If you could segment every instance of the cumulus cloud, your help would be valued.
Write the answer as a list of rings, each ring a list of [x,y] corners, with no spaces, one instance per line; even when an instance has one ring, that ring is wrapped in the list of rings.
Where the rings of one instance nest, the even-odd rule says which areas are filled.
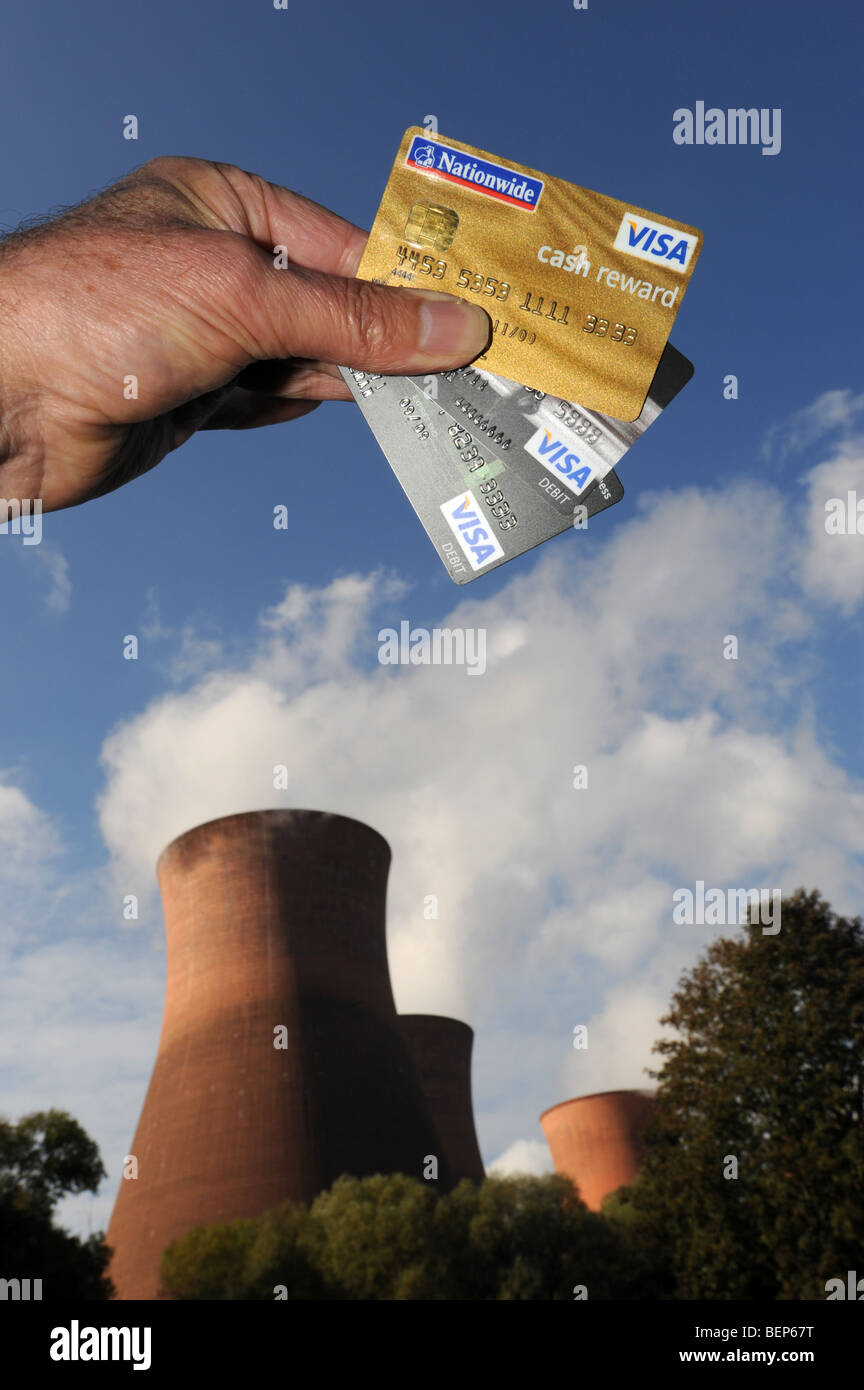
[[[32,884],[35,870],[40,876],[61,847],[59,833],[47,815],[41,811],[16,781],[11,772],[0,772],[0,878],[7,887]]]
[[[165,622],[161,613],[158,590],[153,586],[147,591],[139,625],[140,634],[155,651],[156,666],[171,684],[182,684],[201,677],[226,659],[225,643],[202,630],[200,625],[212,623],[212,619],[202,615],[197,621],[189,619],[176,628]]]
[[[835,455],[816,466],[804,479],[807,491],[806,534],[802,561],[803,581],[808,594],[822,602],[836,604],[844,613],[852,613],[864,596],[864,440],[844,444]]]
[[[45,604],[48,609],[59,614],[66,612],[70,605],[72,588],[67,560],[57,546],[43,543],[33,549],[34,557],[37,563],[42,565],[47,574],[49,587],[44,599]]]
[[[104,1194],[72,1203],[80,1227],[105,1222],[156,1052],[164,967],[153,864],[167,842],[199,822],[245,810],[289,806],[328,809],[365,820],[388,837],[394,852],[388,908],[390,963],[399,1010],[454,1014],[475,1026],[475,1097],[480,1144],[497,1171],[546,1171],[552,1164],[537,1121],[541,1110],[572,1095],[651,1084],[645,1074],[674,983],[714,931],[672,924],[672,894],[677,887],[820,887],[839,911],[860,911],[864,874],[861,856],[862,790],[822,738],[814,714],[821,679],[818,646],[827,601],[839,625],[862,596],[860,562],[825,544],[824,500],[856,486],[863,454],[849,434],[861,398],[829,392],[791,424],[788,442],[835,428],[847,431],[795,493],[747,481],[710,492],[643,495],[627,521],[560,539],[489,595],[483,583],[447,592],[448,604],[430,616],[398,577],[381,572],[340,577],[320,588],[292,585],[237,637],[191,615],[163,624],[155,591],[149,596],[140,631],[158,650],[169,690],[105,737],[99,822],[111,859],[106,873],[64,871],[58,829],[27,795],[17,770],[0,777],[0,1011],[5,1105],[9,1114],[60,1102],[96,1134],[113,1174]],[[469,679],[464,667],[379,665],[378,632],[406,621],[423,626],[483,628],[487,634],[486,672]],[[142,900],[139,928],[121,922],[118,904],[127,892]],[[573,1049],[573,1028],[588,1025],[589,1048]],[[275,768],[286,768],[287,789],[274,787]],[[587,768],[587,787],[576,786],[575,768]],[[738,660],[723,658],[734,635]]]
[[[856,432],[864,415],[864,393],[856,394],[848,389],[834,389],[823,393],[807,406],[794,413],[783,422],[773,426],[767,431],[763,444],[763,456],[784,458],[807,449],[818,440],[833,434],[848,436]]]
[[[799,582],[799,557],[789,543],[790,505],[777,491],[750,483],[709,494],[693,491],[644,499],[639,513],[607,539],[570,537],[487,599],[481,587],[458,593],[438,625],[487,629],[487,673],[472,680],[459,667],[381,666],[376,659],[378,629],[418,619],[404,585],[382,574],[347,576],[317,590],[295,585],[262,618],[252,654],[154,702],[105,740],[100,822],[123,890],[146,894],[157,855],[168,841],[197,823],[225,814],[280,805],[326,809],[361,818],[385,834],[395,851],[389,902],[389,952],[398,1008],[466,1017],[477,1029],[478,1125],[485,1151],[498,1152],[531,1128],[546,1105],[584,1091],[643,1086],[658,1023],[678,974],[704,946],[711,929],[672,925],[672,891],[696,883],[792,890],[802,882],[820,886],[840,910],[858,909],[864,884],[858,837],[864,798],[812,731],[808,701],[814,616]],[[589,1022],[590,1050],[573,1052],[572,1028]],[[738,637],[738,660],[723,659],[727,636]],[[573,787],[577,764],[588,768],[588,788]],[[276,766],[287,769],[287,790],[273,789]],[[423,915],[427,896],[437,899],[437,918]]]
[[[641,978],[612,986],[605,995],[603,1005],[587,1022],[587,1047],[571,1048],[559,1072],[561,1099],[620,1089],[653,1089],[655,1083],[645,1072],[658,1070],[660,1060],[653,1053],[654,1043],[671,1031],[657,1022],[666,1013],[670,995],[668,971],[672,963],[664,952],[657,963],[648,963]]]
[[[20,937],[18,950],[0,949],[0,1025],[2,1113],[12,1119],[37,1110],[60,1108],[72,1114],[97,1141],[108,1175],[99,1192],[66,1199],[58,1210],[58,1221],[80,1232],[106,1228],[155,1055],[164,986],[164,956],[152,940],[128,933],[120,945],[111,924],[94,908],[95,884],[91,881],[70,899],[68,892],[62,894],[64,939],[45,931],[53,916],[51,894],[31,894],[32,931]]]
[[[34,545],[16,538],[11,547],[8,542],[3,551],[18,568],[15,588],[20,588],[23,579],[25,587],[35,578],[36,593],[41,592],[41,603],[51,612],[59,615],[67,612],[70,606],[72,590],[68,561],[58,546],[43,539]]]
[[[7,771],[0,782],[0,1006],[0,1112],[10,1119],[51,1107],[69,1110],[98,1141],[109,1175],[99,1194],[67,1199],[58,1213],[60,1221],[84,1233],[106,1226],[155,1051],[163,994],[164,954],[158,934],[126,932],[118,943],[119,903],[112,904],[100,869],[81,870],[71,859],[60,828],[19,786],[20,772]]]
[[[520,1139],[515,1141],[495,1160],[487,1167],[487,1172],[496,1176],[533,1175],[539,1176],[554,1170],[551,1155],[545,1142],[532,1139]]]
[[[805,491],[804,522],[790,528],[790,546],[800,553],[799,568],[804,593],[822,603],[836,605],[844,615],[853,612],[864,595],[864,395],[847,390],[831,390],[768,431],[763,444],[763,456],[782,460],[806,450],[812,454],[817,444],[822,456],[818,464],[804,473],[799,480]]]

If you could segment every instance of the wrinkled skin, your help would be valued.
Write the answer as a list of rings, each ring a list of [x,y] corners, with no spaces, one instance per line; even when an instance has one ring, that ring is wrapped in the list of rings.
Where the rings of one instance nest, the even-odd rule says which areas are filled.
[[[0,244],[0,496],[42,499],[43,511],[66,507],[100,496],[151,469],[199,429],[242,429],[287,421],[307,413],[323,400],[350,399],[334,363],[393,373],[445,370],[473,360],[489,341],[489,320],[483,311],[446,296],[388,288],[353,279],[367,234],[310,200],[230,165],[183,157],[163,157],[149,162],[101,194],[51,221],[16,232]],[[287,248],[288,268],[274,267],[274,247]],[[438,340],[428,340],[431,315],[440,324]]]

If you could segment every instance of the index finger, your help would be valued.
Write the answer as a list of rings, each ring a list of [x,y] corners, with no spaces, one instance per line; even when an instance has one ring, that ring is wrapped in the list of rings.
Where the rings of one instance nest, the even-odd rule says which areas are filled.
[[[264,201],[269,227],[274,237],[274,243],[285,244],[291,259],[303,267],[347,277],[355,276],[369,233],[325,207],[297,193],[278,185],[263,182]]]
[[[285,246],[292,263],[298,267],[348,278],[354,277],[368,234],[362,229],[305,196],[231,164],[183,156],[160,156],[133,173],[136,179],[151,177],[174,186],[192,204],[203,224],[237,231],[249,238],[271,255],[275,246]]]
[[[330,210],[297,192],[230,165],[223,170],[242,200],[252,238],[269,251],[276,244],[286,246],[291,261],[303,267],[345,277],[354,277],[369,233]]]

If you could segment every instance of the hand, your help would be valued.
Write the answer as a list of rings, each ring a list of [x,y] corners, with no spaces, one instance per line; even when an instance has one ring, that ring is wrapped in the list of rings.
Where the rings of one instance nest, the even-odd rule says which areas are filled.
[[[482,310],[445,295],[388,288],[353,279],[365,242],[365,232],[298,194],[229,165],[182,157],[155,159],[93,199],[49,222],[17,233],[0,244],[0,495],[42,500],[43,511],[66,507],[109,492],[150,469],[200,428],[247,428],[294,419],[326,399],[351,399],[333,363],[393,374],[433,372],[464,365],[488,344],[491,322]],[[274,268],[276,246],[286,246],[290,267]]]

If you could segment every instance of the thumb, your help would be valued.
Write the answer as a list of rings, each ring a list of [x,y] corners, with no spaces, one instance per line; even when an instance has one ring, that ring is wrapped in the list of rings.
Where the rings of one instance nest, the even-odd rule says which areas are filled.
[[[295,266],[277,270],[266,256],[259,265],[253,302],[267,308],[254,328],[263,358],[301,357],[390,374],[415,374],[446,370],[469,363],[483,351],[491,339],[492,323],[483,309],[438,291],[381,286],[364,280],[331,275]]]

